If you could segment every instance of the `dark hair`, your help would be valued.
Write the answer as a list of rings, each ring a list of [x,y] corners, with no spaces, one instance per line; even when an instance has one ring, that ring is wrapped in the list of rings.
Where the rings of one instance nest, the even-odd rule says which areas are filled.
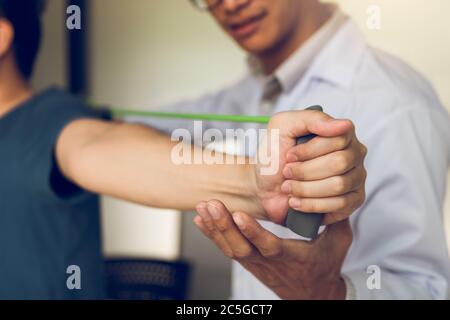
[[[41,23],[41,14],[44,8],[45,2],[44,0],[0,0],[0,18],[4,18],[11,22],[14,29],[14,36],[13,47],[17,64],[20,72],[27,80],[31,77],[36,58],[39,50],[42,36]]]

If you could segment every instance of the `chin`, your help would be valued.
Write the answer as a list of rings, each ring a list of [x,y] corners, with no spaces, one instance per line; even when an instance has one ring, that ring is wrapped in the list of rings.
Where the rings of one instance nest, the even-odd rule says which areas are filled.
[[[260,37],[255,36],[248,39],[241,40],[237,41],[241,48],[242,48],[249,53],[254,55],[258,55],[268,51],[274,46],[273,42],[269,41],[267,41],[267,39],[262,40]]]

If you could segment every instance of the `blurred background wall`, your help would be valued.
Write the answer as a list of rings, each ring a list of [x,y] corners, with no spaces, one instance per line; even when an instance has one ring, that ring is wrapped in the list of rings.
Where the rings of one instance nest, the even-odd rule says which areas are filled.
[[[143,109],[150,109],[182,99],[190,98],[219,88],[234,81],[245,72],[245,56],[220,30],[208,15],[196,12],[186,0],[89,0],[90,10],[90,91],[92,100],[109,105]],[[144,257],[172,260],[182,258],[190,261],[194,267],[191,298],[227,298],[229,293],[230,263],[217,252],[214,247],[199,234],[192,224],[193,214],[180,214],[170,211],[157,211],[128,204],[111,199],[104,199],[104,251],[107,256],[134,257]],[[450,23],[447,16],[450,11],[450,0],[340,0],[336,2],[356,20],[372,44],[401,57],[422,72],[433,82],[444,104],[450,109]],[[60,0],[48,0],[48,8],[45,19],[45,39],[34,82],[37,88],[42,88],[53,83],[66,86],[65,47],[65,2]],[[381,30],[371,30],[366,26],[368,5],[377,5],[381,10]],[[448,231],[450,229],[450,204],[448,200],[445,210]]]

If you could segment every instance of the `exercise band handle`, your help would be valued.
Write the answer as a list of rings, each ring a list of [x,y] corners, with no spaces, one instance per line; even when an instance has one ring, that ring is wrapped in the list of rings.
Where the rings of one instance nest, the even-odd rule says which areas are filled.
[[[311,240],[316,238],[319,232],[319,229],[323,222],[324,214],[312,213],[306,213],[295,210],[290,208],[287,215],[286,226],[291,230],[297,234],[305,238],[311,239]],[[297,140],[297,145],[305,144],[317,136],[312,134],[311,134],[306,136],[300,137]],[[314,106],[305,110],[314,110],[323,112],[323,108],[320,106]]]

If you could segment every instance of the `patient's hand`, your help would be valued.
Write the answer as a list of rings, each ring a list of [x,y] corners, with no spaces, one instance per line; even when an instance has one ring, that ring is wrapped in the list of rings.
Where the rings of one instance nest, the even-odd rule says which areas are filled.
[[[344,299],[346,294],[345,282],[340,275],[342,264],[352,241],[352,234],[348,219],[342,221],[327,227],[326,231],[312,242],[306,242],[299,240],[287,240],[278,238],[260,226],[256,220],[243,212],[236,212],[232,216],[220,201],[201,202],[197,207],[198,216],[193,220],[200,230],[227,256],[238,262],[282,299]]]
[[[358,141],[353,124],[348,120],[336,120],[322,112],[314,111],[291,111],[277,114],[273,116],[268,127],[270,133],[275,129],[279,129],[279,139],[271,141],[270,135],[262,142],[259,153],[271,156],[270,165],[259,164],[256,168],[256,174],[255,179],[258,192],[258,196],[269,219],[279,224],[284,224],[288,207],[307,213],[326,213],[324,223],[328,224],[346,219],[359,207],[363,204],[365,197],[365,185],[366,173],[363,162],[367,152],[365,146]],[[311,133],[318,136],[306,144],[295,146],[297,138]],[[277,164],[275,170],[270,166]],[[279,141],[279,147],[274,146]]]

